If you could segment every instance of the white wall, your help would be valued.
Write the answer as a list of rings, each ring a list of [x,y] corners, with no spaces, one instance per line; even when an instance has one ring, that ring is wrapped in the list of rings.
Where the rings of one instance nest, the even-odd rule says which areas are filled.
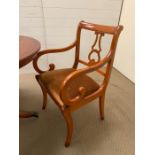
[[[117,25],[119,17],[121,5],[122,0],[84,0],[86,1],[80,0],[24,0],[20,0],[20,34],[28,35],[33,37],[37,39],[41,42],[42,48],[53,48],[62,47],[67,45],[73,41],[75,37],[77,25],[79,21],[83,20],[100,24],[111,25]],[[49,60],[50,61],[56,61],[58,68],[64,66],[64,65],[69,66],[74,53],[67,54],[52,55],[48,56],[48,59],[44,57],[41,61],[41,66],[46,67]],[[34,72],[31,64],[19,70],[24,73]],[[108,37],[106,41],[108,47]]]
[[[41,44],[41,49],[47,48],[46,47],[45,37],[44,22],[42,4],[41,0],[20,0],[19,3],[20,7],[19,8],[19,29],[20,27],[19,31],[21,35],[24,35],[33,37],[39,40]],[[20,73],[27,73],[34,72],[34,70],[31,63],[20,69]],[[43,67],[45,68],[47,65],[47,57],[44,57],[40,62]]]
[[[114,63],[114,67],[117,69],[124,75],[132,81],[135,82],[135,67],[134,69],[135,63],[135,46],[134,41],[135,43],[134,36],[134,18],[135,14],[134,5],[134,0],[125,0],[124,2],[121,19],[120,24],[122,24],[124,27],[124,29],[120,36],[116,53],[116,55]]]

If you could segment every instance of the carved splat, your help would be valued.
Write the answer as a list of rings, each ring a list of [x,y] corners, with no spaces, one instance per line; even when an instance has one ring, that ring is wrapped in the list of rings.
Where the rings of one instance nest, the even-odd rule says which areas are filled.
[[[99,62],[101,58],[100,53],[102,49],[101,48],[101,40],[104,35],[102,32],[102,34],[97,32],[95,32],[96,37],[94,42],[91,48],[91,50],[88,56],[88,61],[89,59],[88,65],[90,65],[90,66],[95,64]],[[92,58],[92,54],[95,53],[97,56],[97,61],[96,61],[94,60],[96,59]],[[95,47],[97,44],[98,42],[98,49],[95,48]]]

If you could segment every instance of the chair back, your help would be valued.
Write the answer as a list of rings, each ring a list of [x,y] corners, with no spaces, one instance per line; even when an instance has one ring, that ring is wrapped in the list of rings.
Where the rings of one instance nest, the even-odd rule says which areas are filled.
[[[94,66],[96,66],[98,68],[95,70],[102,75],[103,77],[104,75],[104,80],[103,82],[104,86],[107,86],[110,76],[112,68],[115,55],[116,47],[117,47],[117,43],[120,33],[123,29],[123,26],[119,25],[120,26],[107,26],[94,24],[83,21],[81,21],[78,26],[76,38],[76,47],[75,62],[73,66],[73,68],[77,68],[80,63],[89,67]],[[95,39],[91,47],[91,49],[89,53],[88,54],[88,60],[87,62],[81,59],[80,56],[80,48],[81,34],[82,30],[94,31]],[[102,39],[105,35],[106,34],[113,36],[110,44],[110,48],[107,54],[102,58],[101,55],[102,49],[101,42],[102,44]],[[93,58],[94,53],[96,55],[97,59]],[[98,48],[95,47],[98,46]],[[104,70],[103,68],[104,65]],[[105,62],[106,60],[106,64]]]

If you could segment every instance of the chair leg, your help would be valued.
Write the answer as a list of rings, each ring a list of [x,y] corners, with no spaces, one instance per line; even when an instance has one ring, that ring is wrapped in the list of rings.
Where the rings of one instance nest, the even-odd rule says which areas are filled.
[[[43,87],[41,87],[43,94],[43,104],[42,109],[45,110],[47,103],[47,93]]]
[[[40,86],[43,94],[43,104],[42,109],[44,110],[46,108],[47,102],[47,93],[45,89],[39,81],[38,75],[36,75],[36,79]]]
[[[99,104],[100,118],[102,120],[104,120],[104,106],[105,96],[105,92],[103,95],[99,97]]]
[[[72,137],[73,131],[73,122],[71,114],[71,112],[67,109],[63,111],[63,115],[65,119],[67,127],[67,135],[65,143],[65,147],[68,147],[70,145]]]

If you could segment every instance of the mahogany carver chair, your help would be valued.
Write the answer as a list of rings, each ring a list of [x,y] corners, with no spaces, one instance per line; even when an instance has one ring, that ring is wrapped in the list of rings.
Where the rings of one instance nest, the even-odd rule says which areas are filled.
[[[105,94],[107,86],[109,81],[114,59],[117,43],[120,33],[123,29],[123,26],[107,26],[90,23],[84,22],[86,21],[81,21],[78,26],[77,31],[76,38],[74,42],[70,45],[64,48],[56,49],[50,49],[44,50],[38,53],[33,62],[33,65],[36,71],[39,73],[36,78],[42,90],[43,96],[43,105],[42,109],[46,109],[47,99],[47,94],[54,100],[56,104],[59,108],[63,115],[67,126],[67,135],[65,143],[66,147],[70,145],[73,131],[73,122],[72,118],[71,113],[78,109],[82,106],[99,97],[99,107],[100,117],[102,121],[104,118],[104,106]],[[50,70],[46,71],[41,70],[38,65],[38,59],[42,56],[46,54],[52,53],[65,52],[75,47],[75,60],[73,66],[70,68],[59,69],[55,69],[55,64],[50,64],[49,66]],[[90,31],[94,31],[95,37],[95,41],[91,47],[91,50],[88,56],[88,62],[84,61],[80,59],[80,45],[81,31],[83,30]],[[112,35],[112,38],[109,53],[102,59],[100,55],[101,49],[101,39],[105,34]],[[93,79],[89,76],[87,74],[94,71],[96,71],[104,77],[102,84],[100,85]],[[87,67],[80,69],[77,68],[79,63],[86,65]],[[97,54],[98,60],[92,59],[92,54]],[[95,46],[98,41],[99,49],[96,49]],[[106,66],[103,72],[102,68],[103,66]]]

